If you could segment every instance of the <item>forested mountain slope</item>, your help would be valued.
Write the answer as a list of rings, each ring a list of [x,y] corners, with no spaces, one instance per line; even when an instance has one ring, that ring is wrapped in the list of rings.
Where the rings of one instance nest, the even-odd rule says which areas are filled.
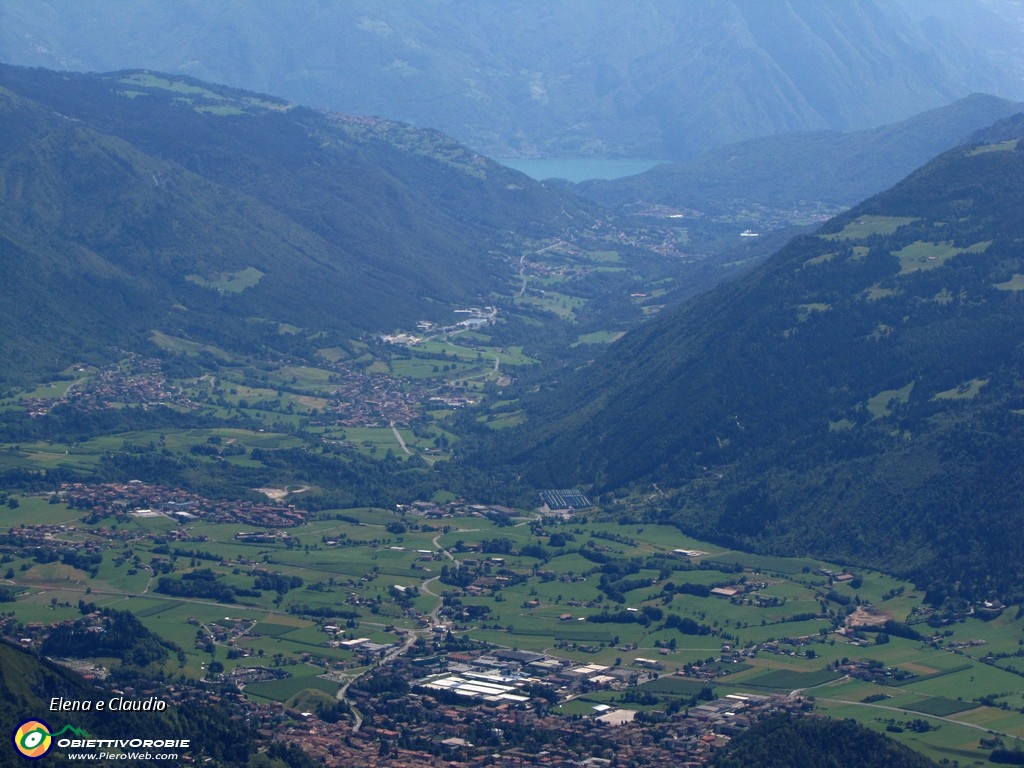
[[[818,233],[795,239],[750,276],[723,286],[629,334],[593,363],[536,400],[529,425],[494,451],[540,487],[566,487],[578,482],[598,492],[637,490],[649,497],[647,513],[728,545],[778,552],[815,554],[896,571],[933,588],[936,597],[945,591],[1020,595],[1024,513],[1019,502],[1024,476],[1018,457],[1024,454],[1024,300],[1024,131],[1020,118],[1005,121],[972,144],[945,153],[897,185],[826,224]]]
[[[6,364],[0,379],[14,380],[67,365],[113,347],[131,348],[155,329],[237,350],[281,349],[305,343],[302,328],[348,336],[364,331],[390,331],[424,318],[448,319],[453,303],[475,303],[513,277],[511,240],[540,231],[572,203],[525,177],[475,154],[443,135],[371,118],[354,118],[298,107],[277,99],[140,71],[88,76],[0,66],[0,267],[5,277],[0,299],[0,351]]]

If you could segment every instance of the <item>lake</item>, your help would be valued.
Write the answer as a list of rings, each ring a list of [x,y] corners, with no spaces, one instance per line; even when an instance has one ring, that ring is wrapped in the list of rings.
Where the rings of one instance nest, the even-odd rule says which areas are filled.
[[[611,179],[638,174],[664,161],[644,159],[565,158],[495,158],[499,162],[538,180],[553,178],[566,179],[573,182],[579,182],[592,179]]]

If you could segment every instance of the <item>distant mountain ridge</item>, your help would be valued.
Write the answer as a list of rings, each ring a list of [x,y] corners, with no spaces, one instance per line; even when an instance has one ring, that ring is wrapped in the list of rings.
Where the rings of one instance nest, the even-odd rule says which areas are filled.
[[[0,61],[60,69],[102,71],[146,67],[283,95],[297,102],[355,113],[372,114],[437,128],[493,156],[580,155],[683,159],[720,145],[771,134],[818,130],[849,130],[890,123],[978,91],[1024,99],[1020,20],[1000,4],[970,0],[937,7],[915,0],[824,3],[807,0],[644,1],[626,4],[604,0],[560,0],[543,4],[516,1],[437,0],[385,4],[368,0],[329,4],[303,0],[289,3],[186,0],[169,5],[159,0],[84,4],[70,0],[9,0],[0,7]]]
[[[0,177],[4,216],[0,222],[0,258],[5,286],[0,295],[1,348],[7,380],[60,369],[101,349],[134,348],[155,329],[237,350],[283,349],[304,343],[302,329],[314,328],[346,338],[367,331],[390,331],[425,318],[448,319],[452,303],[475,303],[512,277],[505,250],[510,230],[527,236],[576,203],[470,151],[441,134],[370,118],[355,118],[298,107],[278,99],[142,71],[98,75],[66,74],[1,66],[0,71]]]
[[[685,163],[662,164],[633,177],[583,182],[574,188],[582,195],[606,205],[626,207],[652,203],[694,209],[714,215],[758,205],[775,209],[802,209],[819,203],[846,208],[892,185],[936,155],[969,138],[972,133],[1021,111],[1023,104],[976,93],[950,105],[931,110],[898,123],[850,132],[825,131],[795,133],[766,137],[721,147]]]
[[[568,487],[576,482],[598,493],[640,491],[655,482],[661,493],[644,494],[648,518],[676,521],[684,529],[730,546],[782,553],[807,553],[900,573],[931,589],[934,599],[949,594],[1021,596],[1024,518],[1018,501],[1024,478],[1017,458],[1024,454],[1024,363],[1019,342],[1024,336],[1024,130],[1018,117],[1002,121],[969,144],[945,153],[896,185],[828,223],[814,235],[798,237],[746,278],[726,284],[628,334],[590,365],[533,404],[531,422],[517,435],[505,435],[496,460],[524,473],[538,487]]]

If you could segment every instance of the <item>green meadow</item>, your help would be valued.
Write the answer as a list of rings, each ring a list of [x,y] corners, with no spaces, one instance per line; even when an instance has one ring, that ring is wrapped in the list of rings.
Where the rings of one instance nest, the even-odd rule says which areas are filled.
[[[917,241],[894,253],[900,263],[900,274],[932,269],[942,266],[955,256],[964,253],[980,253],[986,251],[992,241],[975,244],[965,248],[957,248],[950,242],[937,243]]]
[[[838,233],[822,235],[823,239],[834,240],[862,240],[872,235],[890,235],[900,227],[915,221],[912,217],[878,216],[862,216],[849,223]]]

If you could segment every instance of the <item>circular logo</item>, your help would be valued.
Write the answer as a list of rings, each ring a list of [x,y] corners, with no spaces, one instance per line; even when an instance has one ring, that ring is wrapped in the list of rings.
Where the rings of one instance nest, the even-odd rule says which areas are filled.
[[[49,726],[42,720],[30,719],[21,723],[15,730],[12,736],[14,748],[23,756],[30,759],[37,759],[48,753],[51,748],[53,740]]]

